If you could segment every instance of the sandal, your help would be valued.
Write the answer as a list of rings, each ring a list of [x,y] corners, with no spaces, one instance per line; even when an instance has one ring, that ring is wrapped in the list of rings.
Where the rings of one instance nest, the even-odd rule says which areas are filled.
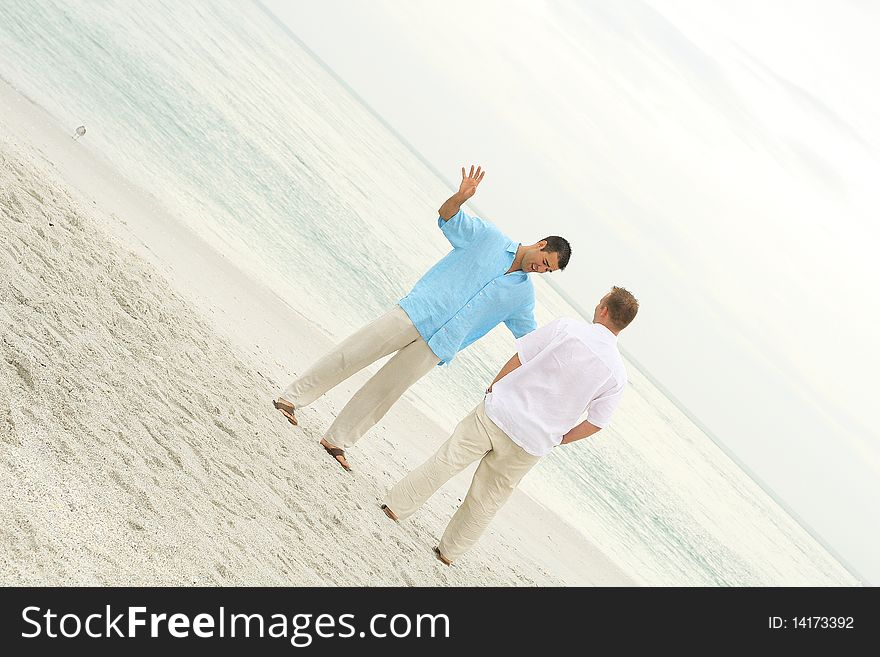
[[[290,423],[297,427],[298,423],[294,413],[295,409],[293,405],[283,401],[277,400],[273,400],[273,404],[274,408],[282,412]]]
[[[447,559],[440,551],[439,547],[434,547],[434,551],[436,558],[446,565],[451,566],[453,562]]]
[[[341,456],[345,459],[345,454],[343,449],[338,447],[331,447],[321,444],[321,445],[333,458],[337,463],[347,471],[352,471],[351,467],[344,464],[336,457]]]

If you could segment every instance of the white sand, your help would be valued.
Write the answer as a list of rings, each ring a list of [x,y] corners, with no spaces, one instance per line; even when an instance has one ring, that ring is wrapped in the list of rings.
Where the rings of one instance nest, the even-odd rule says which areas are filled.
[[[356,471],[346,474],[317,445],[320,434],[367,373],[361,373],[300,413],[302,427],[293,429],[269,403],[280,389],[332,343],[318,328],[162,211],[161,202],[126,182],[83,142],[70,140],[72,132],[0,81],[0,335],[0,584],[207,585],[627,585],[635,583],[580,533],[518,490],[478,545],[452,568],[441,565],[430,552],[467,487],[469,472],[455,479],[408,522],[395,526],[377,507],[384,491],[448,437],[404,399],[349,453]]]

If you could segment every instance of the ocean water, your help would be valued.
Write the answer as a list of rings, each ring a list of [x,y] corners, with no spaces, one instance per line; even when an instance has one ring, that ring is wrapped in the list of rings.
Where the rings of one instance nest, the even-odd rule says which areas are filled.
[[[168,209],[251,274],[267,283],[334,337],[341,338],[393,305],[448,247],[436,227],[436,209],[452,191],[257,2],[6,0],[0,4],[0,75],[49,110],[65,126],[87,125],[86,139],[134,183],[155,192]],[[611,427],[593,439],[547,456],[521,485],[526,492],[560,514],[612,556],[641,583],[657,585],[847,585],[857,581],[630,363],[630,385]],[[486,384],[512,352],[512,339],[502,326],[415,386],[408,394],[423,410],[449,428],[479,400]],[[538,322],[579,314],[538,279]],[[487,217],[503,226],[503,217]]]

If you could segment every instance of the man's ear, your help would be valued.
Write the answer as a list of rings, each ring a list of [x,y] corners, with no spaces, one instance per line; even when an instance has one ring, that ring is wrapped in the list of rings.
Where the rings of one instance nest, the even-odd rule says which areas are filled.
[[[541,240],[535,245],[537,246],[539,250],[544,250],[548,244],[547,240]]]

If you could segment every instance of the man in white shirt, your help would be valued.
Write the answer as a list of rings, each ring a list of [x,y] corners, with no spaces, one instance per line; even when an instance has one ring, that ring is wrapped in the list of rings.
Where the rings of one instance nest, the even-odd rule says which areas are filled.
[[[597,304],[592,324],[567,318],[558,319],[516,340],[517,352],[504,366],[488,389],[485,399],[461,421],[448,441],[429,459],[391,489],[382,506],[387,516],[397,521],[407,518],[447,481],[474,461],[480,459],[472,483],[462,504],[449,523],[435,552],[436,557],[448,565],[472,547],[522,478],[540,459],[558,445],[570,443],[593,435],[608,424],[621,396],[626,380],[626,373],[617,346],[617,336],[636,316],[639,302],[626,289],[615,287]]]

